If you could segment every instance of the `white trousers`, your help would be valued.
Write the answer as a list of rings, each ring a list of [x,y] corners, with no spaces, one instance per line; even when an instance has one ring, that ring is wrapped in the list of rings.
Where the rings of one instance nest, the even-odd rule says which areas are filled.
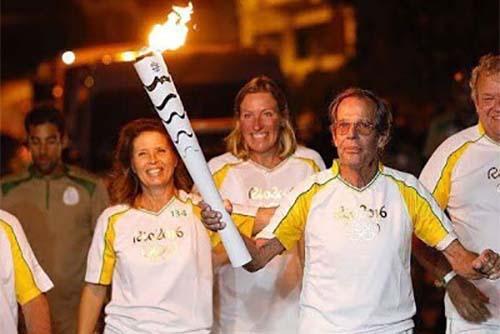
[[[493,325],[477,324],[472,323],[465,321],[457,319],[451,319],[447,318],[446,334],[500,334],[500,326]]]

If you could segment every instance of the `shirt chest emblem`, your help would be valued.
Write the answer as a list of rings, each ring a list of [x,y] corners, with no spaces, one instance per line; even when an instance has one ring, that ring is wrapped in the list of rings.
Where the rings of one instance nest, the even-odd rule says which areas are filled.
[[[137,230],[134,234],[132,240],[133,247],[140,253],[140,256],[151,262],[159,262],[168,260],[178,252],[180,240],[184,238],[185,236],[184,232],[180,226],[175,229],[168,229],[161,227],[160,228],[150,229],[145,229]]]
[[[355,241],[369,241],[375,239],[382,229],[383,221],[387,218],[388,214],[384,205],[377,208],[371,208],[364,204],[353,207],[351,207],[342,205],[334,209],[333,215],[335,220],[341,223],[344,232],[349,239]]]
[[[496,186],[496,190],[500,195],[500,168],[496,167],[493,166],[487,170],[487,177],[488,181],[493,182]]]
[[[79,192],[76,188],[72,186],[68,186],[65,190],[63,194],[63,203],[69,206],[72,206],[77,204],[80,200]]]
[[[249,189],[248,194],[249,199],[254,200],[273,200],[278,201],[284,196],[286,192],[281,190],[276,187],[271,187],[270,189],[266,189],[255,186],[254,186]]]

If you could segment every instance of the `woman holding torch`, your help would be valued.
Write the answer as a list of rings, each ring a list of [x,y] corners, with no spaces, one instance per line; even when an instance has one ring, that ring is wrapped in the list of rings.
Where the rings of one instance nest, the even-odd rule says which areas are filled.
[[[92,333],[107,295],[108,286],[112,284],[111,299],[105,309],[105,333],[209,333],[212,323],[212,282],[211,237],[214,244],[215,234],[209,234],[199,220],[199,210],[193,203],[191,197],[182,190],[190,187],[187,177],[183,172],[183,165],[160,120],[140,119],[129,123],[122,128],[116,150],[111,182],[109,187],[113,206],[105,210],[99,218],[89,253],[84,288],[82,294],[79,314],[78,333]]]
[[[300,181],[325,167],[321,157],[314,151],[297,145],[291,123],[286,99],[282,91],[274,81],[264,75],[252,79],[242,87],[235,99],[235,110],[236,126],[226,140],[228,152],[211,160],[209,165],[217,187],[223,198],[229,199],[233,205],[233,213],[256,217],[254,226],[247,224],[244,233],[248,235],[255,235],[264,227],[261,222],[267,220],[279,203],[281,197]],[[300,246],[276,258],[263,271],[251,274],[240,268],[233,268],[229,265],[223,265],[216,276],[215,301],[215,321],[214,332],[227,333],[294,333],[298,325],[298,307],[302,268],[299,255]],[[224,255],[222,246],[215,249],[216,262],[220,262]]]

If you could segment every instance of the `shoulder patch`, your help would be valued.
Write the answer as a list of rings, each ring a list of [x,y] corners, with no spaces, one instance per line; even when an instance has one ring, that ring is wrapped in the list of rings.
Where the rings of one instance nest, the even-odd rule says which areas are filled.
[[[7,195],[10,191],[18,186],[23,183],[28,181],[33,177],[28,173],[24,173],[17,175],[7,176],[5,180],[2,182],[0,187],[2,192],[2,195]]]

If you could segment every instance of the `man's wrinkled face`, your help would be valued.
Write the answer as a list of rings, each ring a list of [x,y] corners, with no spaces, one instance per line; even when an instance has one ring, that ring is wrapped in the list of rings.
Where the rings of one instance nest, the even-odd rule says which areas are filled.
[[[357,97],[348,97],[341,101],[337,109],[336,122],[332,126],[333,141],[337,149],[339,157],[340,164],[355,169],[366,167],[371,163],[377,159],[378,149],[381,145],[382,141],[375,129],[375,107],[374,103],[366,99]]]
[[[49,175],[54,171],[61,162],[61,156],[63,147],[61,135],[56,126],[50,123],[45,123],[37,125],[33,125],[29,127],[28,138],[28,146],[32,156],[34,166],[42,175]]]

